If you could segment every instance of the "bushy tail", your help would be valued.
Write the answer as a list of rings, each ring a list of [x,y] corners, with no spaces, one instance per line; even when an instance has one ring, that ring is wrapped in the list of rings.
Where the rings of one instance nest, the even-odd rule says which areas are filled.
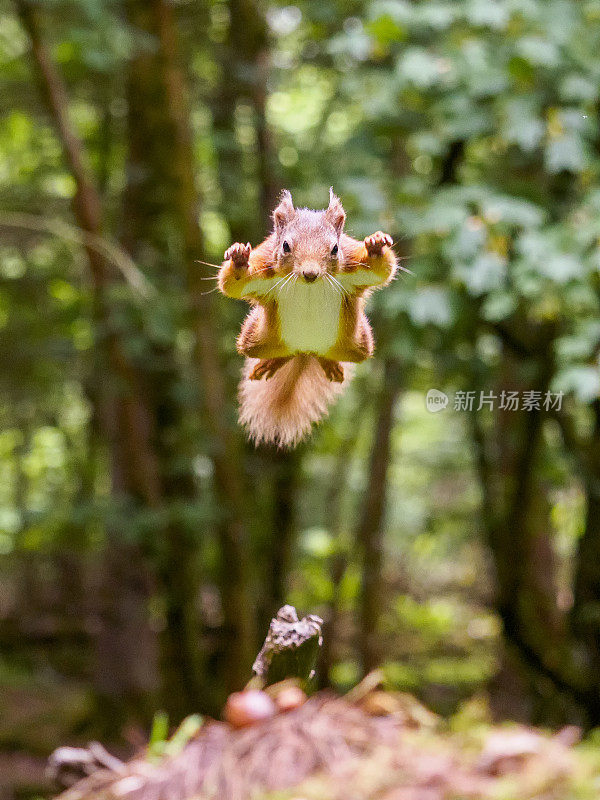
[[[247,358],[239,388],[240,411],[239,416],[240,423],[245,426],[251,439],[258,444],[262,442],[274,444],[282,448],[294,448],[310,431],[313,423],[317,422],[327,414],[329,405],[343,392],[352,375],[352,365],[343,363],[344,381],[340,383],[328,380],[316,357],[302,354],[289,359],[270,379],[250,380],[249,376],[260,359]]]

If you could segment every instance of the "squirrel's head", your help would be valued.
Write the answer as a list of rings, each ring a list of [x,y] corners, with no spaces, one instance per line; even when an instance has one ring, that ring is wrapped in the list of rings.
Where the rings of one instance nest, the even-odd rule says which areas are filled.
[[[343,259],[340,238],[345,221],[345,212],[339,199],[330,188],[330,201],[327,209],[320,211],[294,207],[289,190],[283,190],[279,204],[273,212],[275,243],[275,253],[278,271],[285,273],[295,272],[299,279],[311,283],[327,273],[334,273],[338,271]]]

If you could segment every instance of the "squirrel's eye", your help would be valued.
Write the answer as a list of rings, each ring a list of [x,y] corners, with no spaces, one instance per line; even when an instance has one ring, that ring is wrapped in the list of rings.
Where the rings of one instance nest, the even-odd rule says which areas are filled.
[[[283,241],[282,248],[284,253],[288,254],[292,251],[291,250],[289,243],[287,241]]]
[[[335,257],[338,253],[338,246],[336,243],[331,250],[331,255]]]

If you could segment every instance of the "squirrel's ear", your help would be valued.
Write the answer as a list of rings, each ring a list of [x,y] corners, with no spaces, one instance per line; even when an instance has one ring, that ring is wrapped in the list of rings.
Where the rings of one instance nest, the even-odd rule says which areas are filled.
[[[339,236],[345,223],[346,215],[339,198],[333,193],[333,186],[330,189],[330,200],[328,209],[326,211],[326,217],[333,226]]]
[[[275,230],[276,233],[280,232],[291,219],[295,213],[291,193],[286,189],[281,193],[279,205],[273,210],[273,218]]]

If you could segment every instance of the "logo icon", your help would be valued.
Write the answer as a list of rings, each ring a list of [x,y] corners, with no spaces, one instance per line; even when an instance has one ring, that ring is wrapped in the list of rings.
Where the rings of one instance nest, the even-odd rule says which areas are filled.
[[[426,407],[429,412],[434,413],[441,411],[447,407],[449,400],[448,395],[441,391],[433,388],[428,390],[426,397]]]

